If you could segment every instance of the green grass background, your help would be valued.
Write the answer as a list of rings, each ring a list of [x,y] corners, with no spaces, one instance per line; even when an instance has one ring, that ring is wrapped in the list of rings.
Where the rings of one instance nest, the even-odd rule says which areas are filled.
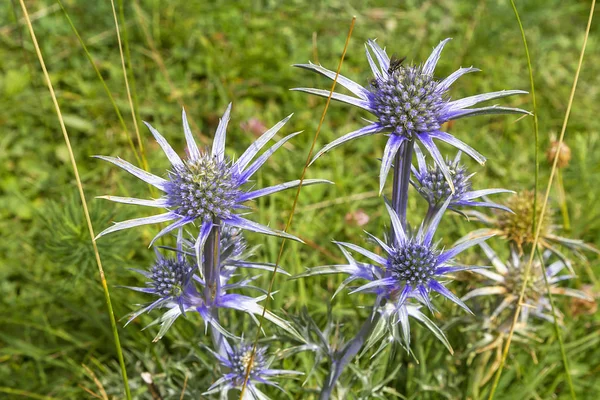
[[[125,11],[140,118],[153,124],[178,150],[184,147],[180,116],[182,101],[204,138],[210,140],[227,102],[234,101],[227,143],[229,155],[238,155],[253,141],[255,133],[243,126],[253,117],[268,127],[293,112],[294,116],[283,133],[305,132],[274,155],[257,176],[257,186],[298,179],[325,101],[287,90],[294,86],[329,88],[329,81],[290,66],[314,60],[333,70],[338,63],[352,15],[358,16],[342,73],[362,84],[370,78],[362,43],[374,37],[392,52],[421,62],[441,39],[451,37],[436,72],[443,77],[461,66],[477,66],[482,72],[463,77],[450,92],[454,98],[501,89],[529,89],[527,67],[518,26],[508,1],[406,1],[393,6],[387,1],[220,1],[202,2],[142,0],[140,13],[127,1]],[[92,398],[82,387],[101,393],[84,365],[91,370],[112,399],[124,397],[108,316],[67,153],[49,95],[17,0],[0,3],[0,398]],[[149,189],[129,175],[89,157],[98,153],[135,161],[117,117],[101,85],[60,9],[51,1],[27,1],[30,13],[43,10],[33,23],[67,124],[97,233],[115,220],[150,215],[152,210],[103,202],[92,197],[106,194],[145,197]],[[342,260],[331,239],[364,243],[363,229],[379,234],[386,220],[382,200],[377,196],[379,161],[386,138],[379,137],[352,142],[323,157],[310,168],[308,176],[334,180],[335,187],[307,187],[302,193],[291,232],[309,240],[309,246],[288,243],[281,265],[291,273]],[[533,0],[517,3],[529,42],[537,94],[542,152],[560,130],[585,29],[589,7],[588,1]],[[186,380],[185,398],[198,398],[218,375],[214,360],[199,346],[206,340],[199,317],[178,320],[167,336],[157,344],[150,343],[156,330],[140,331],[152,318],[147,317],[119,330],[134,398],[152,398],[139,373],[150,372],[165,398],[179,398]],[[566,136],[574,156],[564,175],[572,228],[566,235],[600,245],[600,138],[598,116],[600,79],[600,46],[597,27],[593,26]],[[386,369],[372,374],[375,382],[397,365],[403,364],[387,385],[408,398],[448,399],[479,398],[488,394],[489,385],[477,389],[475,382],[483,367],[466,361],[473,336],[463,333],[472,321],[466,318],[446,331],[457,354],[451,356],[423,328],[413,327],[416,361],[400,351],[382,358]],[[521,190],[533,187],[534,153],[531,117],[518,121],[515,116],[492,116],[456,121],[451,131],[488,157],[485,168],[465,159],[477,172],[475,186]],[[535,324],[541,342],[526,346],[513,345],[497,394],[498,399],[550,399],[568,395],[557,341],[549,324]],[[110,3],[69,0],[64,3],[93,56],[133,134]],[[115,286],[144,283],[126,268],[145,268],[153,256],[146,246],[158,228],[149,226],[98,240],[117,318],[122,317],[148,298]],[[577,394],[580,399],[600,398],[600,320],[597,314],[572,315],[570,301],[557,301],[566,318],[563,333]],[[277,277],[274,310],[298,311],[305,305],[316,320],[324,323],[328,301],[340,278],[313,278],[293,282]],[[332,102],[317,147],[361,126],[361,111]],[[334,314],[347,338],[367,312],[358,306],[369,303],[368,297],[341,295],[333,301]],[[291,206],[294,193],[286,192],[258,202],[253,219],[282,228]],[[478,225],[448,214],[438,235],[446,246]],[[152,172],[162,173],[168,162],[145,128],[140,130]],[[297,379],[281,382],[294,399],[311,398],[324,374],[323,369],[303,387]],[[249,234],[251,244],[263,244],[257,258],[274,262],[280,241]],[[307,372],[313,362],[310,354],[284,360],[281,366]],[[424,202],[412,191],[409,220],[416,224],[424,212]],[[371,217],[362,228],[345,220],[346,214],[361,209]],[[247,317],[232,315],[226,320],[229,325],[255,333]],[[437,322],[442,325],[462,313],[447,305]],[[529,96],[506,99],[506,104],[531,110]],[[551,169],[542,157],[540,180],[544,189]],[[579,264],[575,288],[591,281]],[[591,256],[589,265],[596,274],[600,271],[598,258]],[[465,294],[467,285],[454,284],[453,290]],[[355,380],[354,390],[370,386]],[[164,63],[165,71],[157,63],[157,52]]]

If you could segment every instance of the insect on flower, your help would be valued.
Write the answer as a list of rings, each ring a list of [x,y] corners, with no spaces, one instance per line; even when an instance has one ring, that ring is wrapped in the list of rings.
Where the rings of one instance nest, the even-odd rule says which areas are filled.
[[[367,88],[335,72],[314,64],[298,64],[294,66],[317,72],[333,80],[337,77],[337,82],[351,92],[354,96],[337,93],[332,93],[332,99],[356,106],[373,114],[378,120],[358,130],[342,136],[327,145],[316,154],[312,162],[328,151],[344,143],[357,138],[382,133],[389,133],[389,138],[384,151],[380,173],[380,192],[382,191],[394,157],[404,141],[419,141],[432,156],[444,176],[452,187],[452,178],[449,170],[433,139],[447,143],[466,153],[481,164],[485,163],[485,157],[468,145],[446,132],[440,130],[444,122],[471,116],[490,114],[530,114],[529,112],[516,108],[493,106],[477,108],[469,108],[482,102],[527,92],[519,90],[507,90],[476,95],[457,100],[450,100],[448,93],[451,85],[461,76],[479,70],[475,68],[461,68],[441,81],[434,76],[435,68],[445,44],[451,39],[445,39],[436,47],[423,65],[406,65],[401,62],[405,59],[389,58],[385,50],[371,39],[365,44],[367,59],[375,78]],[[328,98],[331,93],[327,90],[307,88],[294,88],[297,90]],[[377,64],[370,53],[374,54]]]
[[[166,222],[173,222],[157,234],[150,244],[167,233],[191,223],[199,224],[200,228],[195,245],[198,260],[201,260],[202,249],[212,229],[217,225],[227,225],[260,233],[279,236],[297,240],[294,236],[248,220],[235,211],[247,208],[243,203],[300,185],[300,179],[257,190],[248,190],[243,187],[275,151],[301,132],[291,134],[280,140],[268,150],[251,163],[260,150],[269,142],[291,117],[291,115],[281,121],[267,131],[258,139],[234,162],[225,156],[226,131],[230,116],[231,104],[229,104],[217,128],[211,151],[201,152],[196,144],[184,110],[182,114],[184,132],[187,144],[187,156],[184,160],[178,155],[159,132],[146,122],[149,129],[169,160],[172,166],[165,179],[145,171],[119,158],[103,156],[96,157],[115,164],[133,175],[163,191],[165,195],[159,199],[151,200],[110,196],[100,197],[116,202],[168,209],[166,213],[117,223],[99,234],[98,237],[117,231],[143,225]],[[304,179],[303,185],[331,182],[315,179]]]

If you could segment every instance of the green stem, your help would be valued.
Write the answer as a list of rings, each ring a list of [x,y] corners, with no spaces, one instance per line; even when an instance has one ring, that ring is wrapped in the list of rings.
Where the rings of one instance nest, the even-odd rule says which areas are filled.
[[[562,175],[561,169],[557,169],[557,185],[559,200],[561,211],[563,218],[563,227],[566,231],[570,231],[571,227],[570,226],[570,221],[567,204]]]
[[[539,168],[539,131],[537,107],[533,71],[531,60],[526,37],[522,23],[517,9],[514,0],[511,0],[511,5],[518,23],[521,34],[525,52],[529,75],[531,95],[532,96],[533,116],[534,142],[535,172],[534,170],[534,192],[532,224],[532,233],[535,233],[537,216],[536,213],[537,208]]]
[[[102,84],[105,91],[116,113],[122,128],[126,134],[129,145],[139,165],[143,164],[136,149],[124,119],[107,85],[82,38],[73,23],[61,0],[57,0],[57,2],[61,8],[67,20],[78,40],[87,57],[88,60],[94,69],[98,78]]]
[[[571,399],[575,400],[576,398],[572,378],[570,373],[568,361],[560,328],[558,321],[554,299],[550,289],[550,286],[546,272],[546,267],[542,256],[538,248],[535,251],[541,265],[546,291],[548,297],[550,302],[554,328],[558,340],[563,364],[567,378]]]
[[[123,41],[125,52],[125,56],[127,64],[128,73],[134,107],[133,112],[136,119],[139,120],[139,105],[136,88],[135,74],[133,73],[134,69],[132,63],[128,35],[127,25],[125,17],[124,10],[123,0],[118,0],[119,8],[119,15],[122,22],[121,28],[123,35]],[[143,159],[145,156],[145,151],[141,140],[139,144],[141,153]]]
[[[520,31],[524,47],[528,68],[533,109],[534,147],[535,166],[534,175],[534,195],[532,213],[532,232],[535,237],[537,229],[537,211],[538,189],[539,167],[539,129],[538,122],[537,105],[535,93],[535,88],[533,76],[533,70],[526,37],[524,29],[517,9],[514,0],[510,0]],[[505,361],[503,356],[500,366],[493,382],[489,398],[490,400],[494,397],[504,365]],[[527,281],[528,277],[526,275],[525,280]],[[530,271],[527,268],[527,273]]]

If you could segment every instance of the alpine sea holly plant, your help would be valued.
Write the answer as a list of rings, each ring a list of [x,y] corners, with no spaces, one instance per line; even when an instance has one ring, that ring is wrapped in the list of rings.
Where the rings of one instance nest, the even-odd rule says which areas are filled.
[[[386,202],[391,232],[382,239],[369,234],[369,239],[382,250],[377,253],[352,243],[337,242],[349,264],[324,266],[308,269],[301,277],[324,274],[341,273],[348,275],[339,290],[357,281],[363,281],[350,292],[373,293],[369,315],[356,335],[343,346],[331,354],[329,372],[323,383],[320,395],[321,400],[329,399],[342,372],[362,348],[369,348],[382,339],[381,349],[394,340],[408,348],[410,341],[409,317],[415,319],[426,325],[449,349],[449,344],[443,333],[422,311],[424,307],[432,311],[436,309],[437,297],[444,298],[470,313],[469,308],[447,286],[455,272],[477,268],[461,263],[456,257],[467,248],[482,243],[493,235],[480,235],[473,239],[459,241],[454,247],[446,248],[433,241],[434,233],[448,209],[461,212],[466,208],[476,206],[491,207],[503,212],[511,212],[507,208],[487,200],[484,196],[509,191],[502,189],[471,190],[470,176],[459,162],[459,155],[452,161],[445,160],[434,140],[450,144],[482,164],[486,161],[483,155],[455,136],[443,131],[442,126],[445,122],[471,116],[490,114],[530,114],[522,109],[499,106],[473,107],[482,102],[528,92],[517,90],[506,90],[476,95],[456,100],[451,99],[449,92],[451,85],[461,76],[478,70],[474,68],[461,68],[444,79],[435,77],[435,68],[444,47],[450,39],[446,39],[439,44],[423,64],[410,64],[389,55],[372,39],[365,44],[367,60],[374,77],[367,85],[362,85],[321,66],[310,63],[295,66],[313,71],[332,79],[351,92],[353,96],[339,93],[332,93],[331,98],[371,113],[377,119],[361,129],[344,135],[328,144],[315,155],[313,162],[329,150],[354,139],[384,133],[388,138],[382,157],[379,178],[379,192],[383,192],[389,170],[394,169],[391,203]],[[410,182],[428,203],[428,211],[418,227],[411,227],[407,221],[406,211]],[[310,88],[297,88],[297,90],[324,97],[330,96],[330,91]],[[417,143],[424,147],[434,161],[434,165],[428,167]],[[351,252],[361,255],[367,262],[356,261]],[[416,147],[418,169],[412,165]],[[415,176],[411,180],[411,169]]]
[[[302,241],[294,236],[247,219],[249,201],[300,185],[300,179],[265,188],[255,188],[251,183],[251,178],[275,151],[299,133],[293,133],[277,141],[270,149],[259,155],[260,150],[272,139],[291,117],[287,117],[268,130],[234,161],[225,155],[225,139],[231,108],[231,103],[219,123],[211,149],[202,151],[198,148],[184,112],[182,116],[186,143],[186,156],[182,158],[158,131],[146,124],[171,163],[171,168],[163,178],[143,170],[119,158],[102,156],[96,157],[114,164],[163,192],[163,198],[148,199],[108,196],[101,197],[115,202],[166,209],[164,213],[117,223],[100,233],[98,237],[117,231],[144,225],[166,222],[171,223],[155,236],[149,246],[154,246],[157,239],[176,231],[176,247],[159,246],[173,255],[162,254],[155,246],[156,260],[149,270],[133,269],[147,279],[146,286],[129,288],[152,296],[152,300],[130,315],[128,323],[142,314],[159,309],[167,310],[150,325],[161,324],[155,340],[160,340],[178,317],[197,312],[210,329],[215,354],[225,368],[234,368],[237,375],[227,374],[213,386],[224,384],[226,389],[239,388],[243,379],[240,371],[244,366],[252,368],[250,391],[245,393],[248,399],[264,399],[264,395],[256,387],[256,383],[275,384],[268,379],[287,372],[269,369],[263,353],[259,353],[255,359],[250,356],[248,344],[242,341],[241,337],[222,325],[219,316],[219,309],[231,309],[249,314],[257,322],[256,315],[260,315],[299,340],[304,340],[289,322],[264,309],[259,303],[267,297],[266,291],[252,285],[256,277],[232,280],[242,274],[238,270],[247,269],[274,271],[274,264],[252,262],[247,259],[251,254],[242,234],[244,230]],[[235,293],[238,289],[255,290],[264,293],[256,297]],[[304,179],[302,185],[331,182],[317,179]],[[237,341],[231,346],[227,339]]]

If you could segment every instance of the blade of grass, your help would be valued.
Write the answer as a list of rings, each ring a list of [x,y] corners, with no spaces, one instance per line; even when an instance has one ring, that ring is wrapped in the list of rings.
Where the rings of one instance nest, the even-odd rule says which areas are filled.
[[[564,186],[563,181],[561,169],[559,168],[557,172],[557,188],[561,212],[563,219],[563,227],[567,232],[571,230],[568,208]],[[558,152],[557,155],[558,158]]]
[[[539,240],[542,224],[538,224],[535,234],[532,248],[524,274],[524,280],[511,326],[503,352],[501,362],[495,377],[489,396],[489,400],[493,399],[507,358],[514,332],[521,309],[521,305],[523,301],[525,289],[527,285],[532,263]],[[566,130],[581,69],[593,18],[596,0],[592,0],[587,26],[573,83],[559,139],[557,150],[557,154],[559,154],[563,143]],[[545,213],[550,192],[555,174],[556,174],[559,157],[555,157],[552,167],[551,172],[546,190],[542,207],[538,220],[542,220]],[[571,394],[574,399],[574,393]]]
[[[23,390],[7,387],[0,387],[0,393],[3,393],[12,395],[21,396],[27,398],[37,399],[42,400],[56,400],[57,398],[41,395],[34,393],[28,392]]]
[[[554,299],[553,295],[550,290],[550,286],[546,272],[546,267],[542,255],[538,249],[536,249],[536,253],[540,262],[542,269],[546,291],[548,297],[550,302],[554,328],[559,344],[563,364],[567,378],[570,394],[572,399],[576,399],[572,378],[570,372],[568,360],[563,339],[558,321]]]
[[[129,131],[122,115],[118,107],[112,94],[91,55],[86,45],[72,21],[68,13],[61,0],[56,0],[62,10],[67,20],[78,40],[88,60],[94,69],[98,78],[102,84],[105,91],[116,113],[122,128],[126,135],[130,147],[136,158],[138,165],[142,165],[142,162],[133,142]]]
[[[138,21],[151,52],[153,58],[159,68],[169,87],[171,96],[175,98],[181,108],[187,108],[180,93],[177,89],[172,80],[160,53],[157,48],[151,35],[148,30],[141,7],[138,0],[135,0],[133,4]],[[204,144],[209,144],[210,142],[207,137],[199,133],[199,139]],[[200,132],[199,128],[191,117],[190,122],[196,132]]]
[[[111,4],[115,25],[116,32],[120,55],[122,68],[124,77],[127,95],[135,131],[142,160],[143,169],[148,170],[147,162],[145,157],[145,153],[138,126],[137,121],[134,104],[133,103],[129,82],[123,51],[123,47],[121,42],[121,38],[119,24],[114,2],[114,0],[111,0]]]
[[[539,131],[537,107],[533,74],[533,70],[529,50],[525,33],[518,11],[515,4],[514,0],[510,0],[516,19],[518,23],[524,47],[527,62],[530,84],[531,95],[532,99],[533,111],[534,146],[534,160],[535,164],[534,177],[534,193],[532,215],[532,233],[535,233],[536,225],[536,215],[538,195],[539,162]]]
[[[127,64],[127,70],[130,72],[129,77],[131,88],[131,92],[133,100],[133,113],[136,120],[140,118],[138,112],[139,108],[139,104],[137,95],[136,86],[135,76],[133,66],[131,59],[131,55],[128,37],[127,25],[124,12],[124,5],[123,0],[118,0],[119,8],[119,16],[122,22],[121,28],[123,32],[123,40],[125,52],[125,56]]]
[[[297,188],[295,196],[289,216],[283,231],[288,232],[293,220],[296,207],[303,184],[304,179],[312,157],[314,150],[317,141],[337,83],[337,81],[347,50],[357,17],[353,17],[351,21],[345,44],[332,85],[309,151],[300,178],[300,183]],[[262,327],[270,299],[275,278],[283,253],[286,241],[283,237],[278,254],[268,287],[267,295],[265,299],[265,304],[259,321],[259,325],[253,345],[250,361],[246,370],[244,381],[239,399],[243,400],[248,381]]]
[[[116,348],[125,389],[127,399],[131,400],[131,395],[121,346],[107,282],[105,276],[99,252],[96,243],[94,239],[95,235],[90,216],[77,165],[63,118],[42,54],[26,7],[23,0],[19,0],[20,2],[35,49],[41,67],[55,108],[69,156],[76,180],[81,201],[97,264],[106,302]]]
[[[534,135],[535,157],[534,192],[532,215],[532,229],[535,234],[536,227],[536,215],[538,195],[539,161],[539,131],[537,107],[533,74],[533,70],[526,37],[524,29],[517,9],[514,0],[510,1],[518,23],[522,38],[526,56],[528,67],[533,107],[533,123]],[[571,397],[575,400],[575,394],[572,380],[566,355],[564,344],[558,323],[558,319],[556,316],[554,301],[545,272],[546,269],[543,260],[540,256],[547,294],[550,300],[553,318],[553,324],[558,340],[565,372],[567,376],[567,380]],[[560,169],[557,169],[559,184],[562,184]]]

